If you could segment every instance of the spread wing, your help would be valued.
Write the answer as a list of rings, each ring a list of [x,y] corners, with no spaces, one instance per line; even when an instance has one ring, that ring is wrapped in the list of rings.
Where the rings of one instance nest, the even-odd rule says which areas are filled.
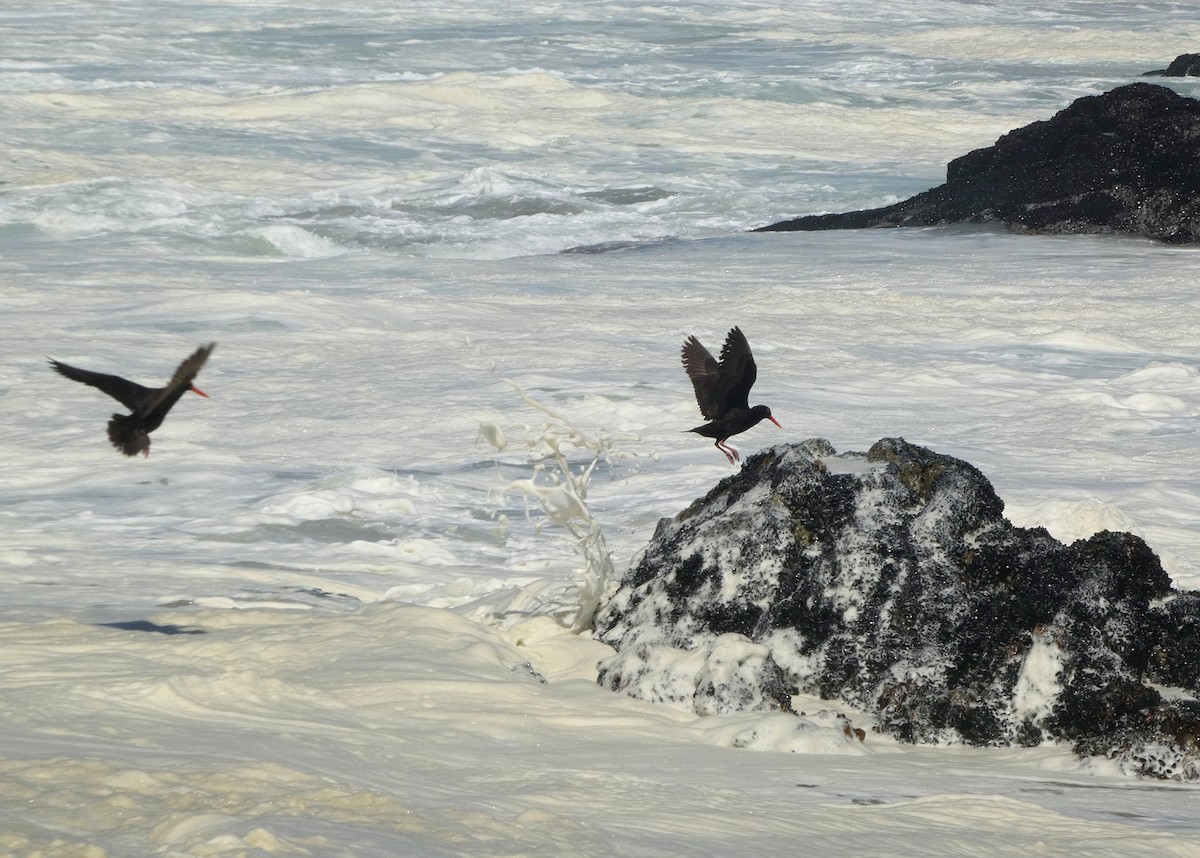
[[[50,360],[51,367],[65,377],[97,388],[120,402],[133,413],[145,406],[155,392],[138,384],[117,376],[77,368],[55,360]]]
[[[215,342],[199,348],[179,365],[172,378],[167,385],[152,393],[158,394],[147,403],[142,415],[146,416],[158,412],[159,422],[179,399],[191,386],[194,379],[204,365],[215,346]]]
[[[737,326],[728,333],[721,352],[720,365],[720,390],[725,410],[749,408],[748,397],[757,376],[757,367],[747,340],[745,336]]]
[[[748,408],[748,394],[756,379],[757,369],[747,339],[737,326],[728,333],[722,349],[719,363],[693,335],[683,344],[682,355],[684,368],[692,382],[701,412],[706,419],[715,420],[732,410]]]
[[[720,402],[717,392],[720,385],[720,366],[717,361],[695,336],[690,336],[683,345],[681,355],[684,369],[692,383],[698,404],[703,417],[709,420],[716,419],[720,413]]]

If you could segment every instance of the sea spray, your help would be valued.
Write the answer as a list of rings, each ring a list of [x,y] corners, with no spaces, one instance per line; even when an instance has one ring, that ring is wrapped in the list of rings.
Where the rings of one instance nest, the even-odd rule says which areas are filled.
[[[620,448],[618,443],[639,440],[639,436],[628,433],[615,433],[603,428],[585,430],[558,412],[533,398],[514,382],[506,379],[525,403],[546,416],[539,424],[516,424],[507,431],[521,436],[521,443],[529,452],[534,465],[531,478],[511,482],[502,492],[519,491],[525,499],[525,515],[539,535],[548,521],[562,529],[581,557],[583,564],[573,577],[570,586],[570,603],[553,612],[560,622],[577,632],[591,629],[595,614],[606,591],[615,580],[613,562],[600,524],[587,505],[587,491],[596,469],[601,463],[608,464],[637,455]],[[510,442],[505,432],[493,423],[480,425],[480,434],[498,450],[506,449]],[[591,460],[573,466],[567,457],[572,450],[591,453]]]

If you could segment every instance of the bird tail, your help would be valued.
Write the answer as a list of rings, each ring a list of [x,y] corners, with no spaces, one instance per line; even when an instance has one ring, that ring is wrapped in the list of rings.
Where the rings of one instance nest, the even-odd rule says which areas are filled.
[[[139,425],[140,421],[133,415],[125,415],[113,414],[107,426],[108,436],[114,447],[121,451],[126,456],[134,456],[139,453],[143,453],[148,456],[150,444],[148,435]]]

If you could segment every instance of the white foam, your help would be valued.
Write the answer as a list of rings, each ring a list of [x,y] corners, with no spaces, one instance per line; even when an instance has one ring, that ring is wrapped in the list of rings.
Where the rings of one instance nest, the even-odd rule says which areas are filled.
[[[1064,666],[1063,652],[1056,642],[1044,635],[1035,634],[1033,642],[1023,662],[1014,687],[1012,700],[1013,714],[1016,719],[1038,725],[1052,716],[1057,699],[1062,689],[1059,678]]]
[[[829,473],[833,474],[862,475],[885,466],[887,463],[871,462],[864,457],[840,456],[829,456],[819,459]]]
[[[1137,522],[1114,504],[1104,502],[1093,497],[1070,499],[1048,499],[1032,505],[1020,505],[1010,504],[1006,506],[1006,515],[1013,523],[1023,527],[1044,527],[1054,536],[1061,541],[1069,543],[1079,539],[1085,539],[1101,531],[1107,530],[1117,532],[1127,531],[1138,532]]]

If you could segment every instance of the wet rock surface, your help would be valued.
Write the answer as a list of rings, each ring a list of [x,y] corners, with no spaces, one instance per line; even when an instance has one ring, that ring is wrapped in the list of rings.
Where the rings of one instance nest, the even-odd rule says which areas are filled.
[[[982,472],[965,462],[894,438],[878,441],[868,453],[839,454],[822,439],[766,450],[672,519],[660,521],[656,534],[597,616],[596,635],[619,651],[601,664],[600,684],[645,699],[687,706],[699,713],[787,710],[791,693],[847,702],[875,717],[875,729],[907,742],[962,742],[978,745],[1036,745],[1048,739],[1069,740],[1080,754],[1116,757],[1127,770],[1156,777],[1200,780],[1200,707],[1191,699],[1200,689],[1200,594],[1176,592],[1153,551],[1137,536],[1106,531],[1065,546],[1043,529],[1018,528],[1003,517],[1003,504]]]

